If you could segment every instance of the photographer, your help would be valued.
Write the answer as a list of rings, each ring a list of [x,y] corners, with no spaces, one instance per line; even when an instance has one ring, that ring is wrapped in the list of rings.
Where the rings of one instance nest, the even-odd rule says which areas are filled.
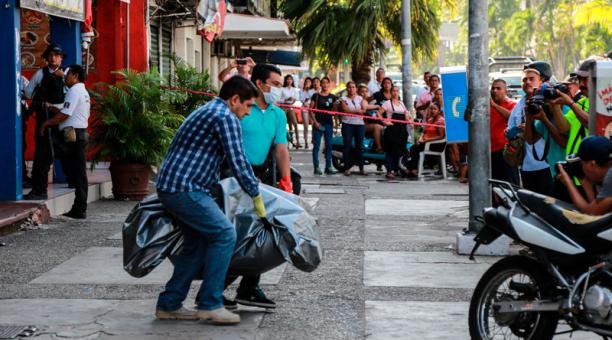
[[[591,136],[583,140],[576,155],[580,163],[579,172],[582,174],[568,173],[565,167],[559,166],[559,179],[567,189],[573,203],[581,213],[592,215],[603,215],[612,212],[612,172],[610,168],[612,165],[612,141],[606,137],[598,136]],[[587,198],[583,197],[570,176],[574,175],[583,176],[581,182]]]
[[[224,82],[230,78],[235,75],[239,75],[247,79],[251,80],[251,72],[253,68],[256,64],[252,58],[248,57],[247,58],[237,59],[231,60],[229,66],[221,71],[218,76],[219,81]],[[235,69],[237,71],[232,71]]]
[[[533,145],[526,142],[523,144],[524,156],[520,162],[523,187],[529,190],[546,195],[550,194],[552,185],[552,176],[548,164],[545,160],[545,140],[539,139]],[[538,88],[542,85],[542,78],[540,74],[540,70],[533,68],[528,68],[523,71],[522,88],[526,94],[516,105],[512,111],[508,123],[509,133],[524,130],[526,123],[527,102],[534,96],[534,90]]]

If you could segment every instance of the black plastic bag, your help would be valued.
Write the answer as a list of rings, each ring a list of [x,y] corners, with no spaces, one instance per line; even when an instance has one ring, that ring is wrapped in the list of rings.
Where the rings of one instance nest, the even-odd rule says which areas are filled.
[[[172,218],[165,210],[156,195],[150,195],[142,201],[131,211],[123,225],[122,231],[123,247],[123,257],[124,269],[131,275],[135,277],[142,277],[148,274],[168,256],[176,253],[181,249],[183,237],[181,229],[172,223]]]
[[[264,222],[255,215],[251,199],[240,187],[234,177],[222,180],[219,185],[211,194],[228,218],[236,227],[237,241],[228,272],[233,275],[254,275],[266,272],[288,261],[301,271],[312,272],[319,264],[322,257],[322,250],[319,243],[319,236],[315,219],[311,216],[308,204],[297,196],[260,183],[260,188],[268,216]],[[163,207],[155,194],[149,196],[135,207],[123,224],[124,268],[131,276],[141,277],[149,273],[167,257],[178,254],[182,245],[182,231]]]

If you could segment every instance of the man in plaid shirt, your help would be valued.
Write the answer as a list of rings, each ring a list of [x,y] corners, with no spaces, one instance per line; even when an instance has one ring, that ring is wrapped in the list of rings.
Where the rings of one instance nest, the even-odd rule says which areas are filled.
[[[241,322],[239,316],[225,309],[223,302],[224,281],[236,240],[236,234],[234,226],[223,213],[210,195],[209,189],[219,181],[221,164],[225,157],[242,189],[252,197],[256,213],[261,219],[266,216],[263,200],[258,189],[258,181],[245,157],[242,142],[240,119],[249,113],[258,94],[257,89],[250,81],[241,77],[234,77],[223,84],[219,96],[189,115],[179,129],[174,138],[160,169],[157,184],[158,197],[164,206],[181,224],[184,234],[183,251],[177,257],[173,275],[160,295],[157,304],[156,317],[160,319],[211,320],[218,324],[233,324]],[[197,311],[188,310],[181,305],[188,293],[191,282],[196,273],[204,269],[204,278],[199,291],[200,298]]]

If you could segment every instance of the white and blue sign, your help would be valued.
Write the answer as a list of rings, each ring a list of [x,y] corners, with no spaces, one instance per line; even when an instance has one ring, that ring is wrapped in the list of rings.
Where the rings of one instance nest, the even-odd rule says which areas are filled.
[[[466,66],[457,66],[455,67],[442,67],[440,73],[443,95],[445,124],[446,126],[446,135],[447,143],[459,143],[468,141],[468,122],[464,120],[464,115],[468,102],[467,79],[466,70]]]

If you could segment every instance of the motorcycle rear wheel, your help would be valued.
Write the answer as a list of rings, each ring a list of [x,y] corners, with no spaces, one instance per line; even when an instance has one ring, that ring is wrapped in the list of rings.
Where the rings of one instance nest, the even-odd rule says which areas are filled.
[[[522,256],[511,256],[503,259],[494,264],[481,278],[472,297],[469,310],[469,327],[471,339],[476,340],[521,339],[545,340],[554,337],[558,322],[558,314],[553,312],[502,314],[497,314],[493,307],[493,303],[500,301],[539,299],[546,299],[552,290],[550,277],[546,275],[546,270],[537,264],[533,259]],[[529,287],[535,290],[535,297],[512,288],[510,282],[519,283]]]

